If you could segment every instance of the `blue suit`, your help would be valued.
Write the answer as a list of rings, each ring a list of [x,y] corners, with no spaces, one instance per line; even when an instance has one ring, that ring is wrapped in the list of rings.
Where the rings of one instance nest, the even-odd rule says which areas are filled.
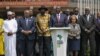
[[[68,26],[68,20],[66,15],[64,14],[60,14],[60,19],[58,23],[57,14],[55,14],[51,16],[51,18],[50,23],[51,27],[64,27]]]
[[[20,52],[16,55],[21,56],[21,54],[23,54],[23,56],[33,56],[34,55],[34,49],[35,49],[34,43],[35,44],[35,18],[33,17],[33,18],[27,18],[27,19],[25,18],[20,19],[17,21],[18,22],[18,35],[19,35],[19,37],[17,37],[17,43],[18,43],[17,48],[19,49],[17,51]],[[25,34],[22,33],[22,30],[28,31],[27,30],[31,30],[33,32],[30,34],[26,36]],[[27,19],[28,19],[28,20]]]

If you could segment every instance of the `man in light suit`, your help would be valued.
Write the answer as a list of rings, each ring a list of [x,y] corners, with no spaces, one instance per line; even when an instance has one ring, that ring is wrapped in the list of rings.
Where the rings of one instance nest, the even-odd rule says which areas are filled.
[[[90,51],[90,56],[95,56],[95,30],[94,32],[95,26],[95,16],[90,14],[90,9],[89,8],[85,8],[85,14],[82,16],[81,21],[82,35],[83,36],[82,39],[82,52],[83,50],[82,55],[85,56],[87,55],[86,52],[88,45],[88,41],[89,39]]]
[[[61,9],[62,8],[58,7],[56,9],[56,14],[52,15],[50,21],[51,27],[64,27],[68,25],[68,23],[67,16],[65,14],[61,13]]]
[[[18,43],[18,47],[16,47],[20,50],[18,50],[19,54],[19,56],[34,56],[34,49],[35,45],[34,47],[35,41],[35,35],[34,30],[35,32],[35,27],[34,16],[32,19],[30,16],[30,11],[29,10],[25,10],[24,13],[24,18],[23,18],[19,20],[18,21],[18,31],[20,34],[20,35],[17,40],[19,41],[17,41]]]

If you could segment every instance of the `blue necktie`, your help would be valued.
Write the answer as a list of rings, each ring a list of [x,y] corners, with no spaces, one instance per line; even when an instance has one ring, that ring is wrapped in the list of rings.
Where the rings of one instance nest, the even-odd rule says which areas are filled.
[[[26,20],[26,26],[28,26],[28,17]]]

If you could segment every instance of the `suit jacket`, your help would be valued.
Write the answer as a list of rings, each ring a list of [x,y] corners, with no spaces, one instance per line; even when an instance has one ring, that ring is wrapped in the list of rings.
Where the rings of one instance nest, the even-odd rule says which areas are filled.
[[[81,20],[82,16],[80,15],[78,15],[78,18],[77,23],[80,24],[81,22]],[[70,18],[70,16],[68,21],[70,24],[70,20],[69,22]],[[68,16],[67,15],[67,17],[68,17]]]
[[[81,22],[80,23],[82,16],[80,15],[78,15],[78,22],[76,23],[80,24]]]
[[[80,39],[80,34],[81,32],[79,24],[75,24],[75,28],[73,25],[74,24],[71,24],[67,25],[71,28],[69,32],[68,31],[68,35],[69,39],[72,39],[75,38],[71,35],[73,34],[77,35],[75,37],[76,39]]]
[[[68,26],[68,23],[67,16],[63,14],[60,14],[60,19],[58,24],[58,20],[56,15],[58,14],[55,14],[51,16],[50,22],[50,26],[53,27],[64,27]]]
[[[35,33],[34,35],[35,29],[35,21],[34,23],[35,18],[34,17],[32,18],[28,18],[28,25],[26,25],[26,19],[24,18],[18,20],[18,32],[20,36],[19,35],[19,39],[23,39],[24,40],[26,36],[20,31],[24,30],[31,30],[32,32],[33,33],[29,35],[26,37],[30,40],[36,39],[35,38]]]
[[[85,29],[87,29],[91,31],[92,32],[94,32],[95,26],[95,16],[90,14],[89,19],[89,21],[87,21],[87,16],[85,15],[82,16],[80,25],[81,25],[82,30],[85,31]]]
[[[95,27],[96,33],[100,34],[100,19],[98,18],[97,17],[95,24],[96,22],[95,26],[96,24],[96,29]]]

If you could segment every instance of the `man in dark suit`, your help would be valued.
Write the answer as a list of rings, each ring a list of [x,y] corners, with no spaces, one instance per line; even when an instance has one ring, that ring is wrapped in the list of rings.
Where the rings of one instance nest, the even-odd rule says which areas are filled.
[[[77,19],[78,20],[78,24],[80,24],[81,16],[79,13],[79,7],[78,9],[77,7],[73,9],[73,12]]]
[[[95,56],[95,30],[94,32],[95,26],[95,16],[90,14],[90,9],[89,8],[85,8],[85,13],[82,17],[81,20],[81,24],[82,32],[81,30],[82,34],[82,52],[83,50],[82,55],[84,56],[88,55],[85,53],[88,51],[86,51],[88,47],[88,41],[89,39],[90,51],[90,56]]]
[[[34,43],[35,39],[35,35],[34,30],[35,32],[35,27],[34,16],[32,19],[30,16],[30,11],[29,10],[25,10],[24,13],[24,18],[23,18],[19,20],[18,21],[18,31],[20,34],[19,38],[18,36],[18,42],[17,40],[18,46],[17,48],[20,50],[18,50],[19,54],[19,56],[34,56],[34,50],[33,50],[35,46],[34,47],[35,41]]]
[[[64,27],[68,25],[68,23],[67,16],[61,12],[61,8],[59,7],[57,7],[56,10],[56,14],[52,15],[50,21],[51,27]]]
[[[67,17],[68,21],[70,17],[70,10],[68,9],[63,12]]]
[[[95,33],[96,41],[96,56],[100,56],[100,12],[97,13],[97,18],[95,23],[96,23]]]

